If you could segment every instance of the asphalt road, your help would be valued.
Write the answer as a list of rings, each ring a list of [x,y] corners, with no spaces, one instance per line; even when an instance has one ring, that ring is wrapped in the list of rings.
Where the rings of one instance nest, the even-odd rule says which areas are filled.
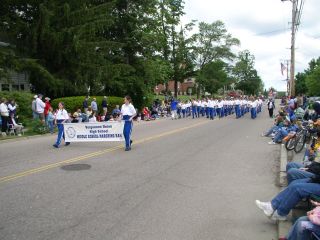
[[[165,119],[160,121],[135,124],[133,135],[134,143],[132,151],[126,153],[120,143],[77,143],[58,149],[52,147],[56,136],[35,137],[27,140],[0,142],[0,240],[24,239],[33,240],[41,239],[78,240],[96,239],[107,240],[125,240],[129,239],[146,240],[230,240],[238,239],[249,240],[267,240],[276,239],[276,228],[254,205],[254,199],[267,200],[279,190],[274,186],[278,151],[278,146],[268,146],[266,138],[261,138],[260,133],[273,123],[264,112],[255,120],[250,120],[248,114],[245,118],[237,120],[231,117],[222,120],[192,119],[173,120]]]

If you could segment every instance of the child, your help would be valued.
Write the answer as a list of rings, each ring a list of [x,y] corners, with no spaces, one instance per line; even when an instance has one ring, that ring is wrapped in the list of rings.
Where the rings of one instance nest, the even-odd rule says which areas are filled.
[[[48,110],[48,113],[47,118],[49,130],[52,135],[54,132],[54,122],[55,118],[54,116],[52,107],[51,106]]]

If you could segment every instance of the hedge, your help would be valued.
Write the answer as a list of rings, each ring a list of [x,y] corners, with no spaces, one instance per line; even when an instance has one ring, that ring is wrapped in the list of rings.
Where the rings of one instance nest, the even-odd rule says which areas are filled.
[[[57,109],[58,107],[58,103],[62,101],[65,105],[65,109],[69,112],[73,112],[80,108],[81,109],[83,110],[83,102],[85,98],[85,96],[76,96],[74,97],[70,97],[60,98],[54,99],[51,103],[53,109]],[[112,97],[107,97],[108,111],[108,112],[112,111],[115,107],[117,105],[121,106],[124,103],[123,99],[124,98],[111,96]],[[88,103],[89,107],[93,98],[96,98],[97,103],[99,112],[100,113],[102,112],[102,108],[101,103],[102,105],[103,96],[93,96],[89,98]]]

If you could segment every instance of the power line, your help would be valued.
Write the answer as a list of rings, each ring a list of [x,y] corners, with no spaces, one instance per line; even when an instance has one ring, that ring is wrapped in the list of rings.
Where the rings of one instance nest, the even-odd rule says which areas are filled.
[[[288,30],[290,30],[290,28],[281,28],[283,29],[279,29],[267,32],[258,33],[253,36],[256,36],[267,35],[280,32],[284,32]]]

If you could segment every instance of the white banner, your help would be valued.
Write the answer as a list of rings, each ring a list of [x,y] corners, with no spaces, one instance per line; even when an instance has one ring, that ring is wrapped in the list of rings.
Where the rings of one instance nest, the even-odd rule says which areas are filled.
[[[120,122],[117,121],[113,122],[107,122],[85,123],[64,123],[65,142],[90,142],[111,141],[124,141],[123,131],[124,127],[124,122],[122,121]]]

